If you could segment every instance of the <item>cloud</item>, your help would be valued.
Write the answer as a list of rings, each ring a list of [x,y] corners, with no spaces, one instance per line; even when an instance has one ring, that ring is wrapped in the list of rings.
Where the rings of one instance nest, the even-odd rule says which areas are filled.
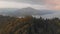
[[[21,2],[17,2],[5,1],[0,1],[0,8],[20,8],[18,9],[22,8],[31,7],[35,9],[47,9],[46,6],[43,5],[33,4]]]
[[[49,6],[47,7],[54,10],[60,10],[60,0],[46,0],[45,3],[45,5]]]
[[[30,4],[25,3],[13,2],[1,1],[0,2],[0,8],[24,8],[30,6]]]
[[[14,3],[14,4],[17,3],[16,5],[19,3],[27,3],[28,5],[40,5],[40,6],[43,6],[43,7],[39,7],[39,8],[43,8],[44,7],[44,8],[48,8],[49,10],[60,10],[60,0],[0,0],[0,3],[1,1],[5,1],[10,3],[9,5],[11,4]],[[11,2],[13,2],[11,3]],[[24,7],[25,7],[26,5]],[[4,2],[3,3],[4,3]],[[20,5],[19,6],[20,6]],[[16,7],[16,6],[15,6]],[[46,7],[45,7],[46,6]]]
[[[43,3],[41,2],[45,0],[1,0],[2,1],[9,1],[20,2],[32,3],[34,4],[38,3],[36,4],[40,4]]]

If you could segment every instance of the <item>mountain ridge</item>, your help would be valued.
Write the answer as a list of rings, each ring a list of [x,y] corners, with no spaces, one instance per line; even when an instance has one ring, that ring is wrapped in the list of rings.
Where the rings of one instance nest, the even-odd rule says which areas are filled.
[[[42,15],[54,13],[48,10],[44,11],[46,10],[37,10],[30,7],[27,8],[18,9],[16,8],[4,8],[0,9],[0,15],[4,15],[13,16],[19,16],[32,15]]]

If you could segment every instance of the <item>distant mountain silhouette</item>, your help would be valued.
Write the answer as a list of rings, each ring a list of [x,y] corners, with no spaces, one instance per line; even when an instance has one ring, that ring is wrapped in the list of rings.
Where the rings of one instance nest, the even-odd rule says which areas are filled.
[[[27,8],[18,9],[14,8],[4,8],[0,9],[0,15],[4,15],[15,16],[19,16],[17,17],[21,16],[32,15],[42,15],[54,13],[52,11],[48,10],[37,10],[29,7]]]

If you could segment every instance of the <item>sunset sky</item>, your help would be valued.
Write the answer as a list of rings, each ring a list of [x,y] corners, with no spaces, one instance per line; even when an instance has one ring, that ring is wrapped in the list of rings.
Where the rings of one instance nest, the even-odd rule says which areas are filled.
[[[60,0],[0,0],[0,8],[22,8],[31,7],[37,9],[41,9],[54,10],[60,10]]]

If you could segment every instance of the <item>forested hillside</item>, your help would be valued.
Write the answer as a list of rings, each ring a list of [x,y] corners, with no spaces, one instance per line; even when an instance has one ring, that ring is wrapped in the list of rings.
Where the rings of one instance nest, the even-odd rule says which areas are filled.
[[[43,19],[42,17],[38,18],[38,19],[31,16],[27,16],[23,18],[12,17],[8,16],[4,16],[0,15],[0,34],[60,34],[60,19],[56,18],[52,19]]]

